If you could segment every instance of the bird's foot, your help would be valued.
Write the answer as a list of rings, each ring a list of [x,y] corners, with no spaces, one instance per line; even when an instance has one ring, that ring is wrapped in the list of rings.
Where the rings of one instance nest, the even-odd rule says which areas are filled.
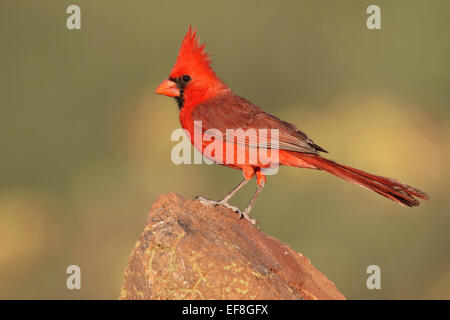
[[[247,209],[242,212],[240,209],[235,206],[230,205],[228,202],[224,201],[219,201],[207,199],[201,196],[196,196],[194,199],[207,206],[215,206],[213,207],[222,206],[228,208],[237,213],[239,217],[237,218],[242,219],[243,217],[246,219],[251,223],[255,225],[257,225],[258,222],[254,219],[250,218],[249,214],[249,210],[247,210]]]
[[[207,206],[214,206],[218,205],[219,202],[214,200],[207,199],[202,196],[196,196],[194,199]]]
[[[241,213],[240,218],[243,216],[245,218],[251,223],[255,225],[259,224],[258,223],[256,219],[254,219],[250,218],[248,210],[247,209],[245,210]]]
[[[215,206],[213,207],[222,206],[230,209],[239,215],[239,219],[242,218],[243,215],[241,211],[236,207],[231,205],[227,202],[223,201],[219,201],[207,199],[201,196],[196,196],[194,199],[207,206]]]

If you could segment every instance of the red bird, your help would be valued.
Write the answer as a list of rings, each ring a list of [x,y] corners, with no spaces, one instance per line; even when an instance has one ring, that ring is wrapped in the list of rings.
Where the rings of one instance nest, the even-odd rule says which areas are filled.
[[[244,178],[238,185],[219,201],[213,201],[198,197],[203,203],[210,205],[226,205],[255,224],[255,220],[249,218],[249,213],[257,197],[265,185],[266,179],[263,168],[283,165],[301,168],[324,170],[338,177],[373,191],[398,203],[403,206],[416,206],[420,204],[416,197],[428,200],[428,196],[420,190],[392,179],[370,174],[333,161],[322,157],[318,152],[328,152],[315,143],[304,133],[299,130],[293,125],[265,112],[257,106],[232,92],[230,88],[215,74],[210,65],[209,55],[204,50],[205,45],[200,45],[195,32],[190,28],[184,38],[175,64],[168,79],[164,80],[157,89],[156,93],[176,98],[179,108],[179,116],[181,124],[190,137],[195,147],[206,156],[225,166],[242,170]],[[215,128],[224,134],[228,129],[243,130],[278,129],[278,137],[276,146],[259,134],[257,143],[248,139],[229,139],[221,137],[225,142],[223,149],[207,154],[206,149],[213,139],[204,139],[200,144],[194,141],[195,133],[208,134],[207,130]],[[242,213],[236,208],[227,203],[234,194],[252,179],[255,174],[257,179],[257,189],[248,205]],[[262,150],[266,152],[278,152],[278,158],[276,163],[263,163],[259,157],[254,161],[250,162],[250,152]],[[245,152],[245,161],[238,161],[236,155],[240,152]],[[231,159],[224,160],[230,151],[234,151]],[[194,125],[194,121],[201,121],[201,129]],[[218,135],[212,135],[214,139],[218,139]]]

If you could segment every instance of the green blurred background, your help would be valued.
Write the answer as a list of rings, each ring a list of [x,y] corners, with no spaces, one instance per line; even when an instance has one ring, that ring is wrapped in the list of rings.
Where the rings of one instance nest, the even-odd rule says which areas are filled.
[[[155,88],[169,73],[188,25],[197,26],[202,42],[206,42],[217,74],[237,93],[299,127],[330,152],[329,158],[381,175],[393,177],[426,191],[433,199],[416,208],[406,208],[322,172],[284,167],[270,179],[253,212],[263,231],[283,241],[311,259],[312,263],[332,280],[347,298],[390,299],[419,299],[450,298],[450,229],[449,200],[450,82],[450,1],[283,1],[263,3],[259,1],[130,1],[4,0],[0,2],[0,111],[0,298],[117,299],[128,257],[151,205],[160,193],[176,192],[189,198],[198,194],[217,199],[242,179],[240,172],[218,166],[201,165],[175,166],[170,159],[172,131],[179,127],[178,110],[174,100],[153,94]],[[82,290],[67,290],[65,269],[73,263],[82,267]],[[381,8],[382,30],[369,31],[365,26],[367,5],[378,4]],[[66,7],[71,4],[81,5],[81,32],[66,29]],[[381,290],[366,289],[366,267],[373,264],[381,266]],[[249,186],[233,203],[244,207],[255,185]]]

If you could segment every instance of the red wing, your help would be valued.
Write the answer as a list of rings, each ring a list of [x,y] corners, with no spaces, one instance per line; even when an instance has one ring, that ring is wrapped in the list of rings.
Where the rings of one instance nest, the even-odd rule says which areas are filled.
[[[217,129],[225,136],[227,129],[244,129],[242,130],[254,129],[258,135],[258,143],[256,144],[248,139],[237,140],[237,143],[245,144],[250,147],[255,147],[276,148],[275,141],[270,138],[270,129],[278,129],[278,148],[284,150],[316,154],[320,151],[327,152],[324,149],[317,145],[304,133],[297,129],[295,125],[289,123],[281,120],[265,112],[260,108],[248,101],[231,93],[224,95],[205,101],[194,108],[191,113],[192,118],[196,121],[202,121],[202,134],[208,129]],[[261,135],[259,129],[267,129],[268,133],[266,138]],[[236,143],[233,137],[231,142]]]

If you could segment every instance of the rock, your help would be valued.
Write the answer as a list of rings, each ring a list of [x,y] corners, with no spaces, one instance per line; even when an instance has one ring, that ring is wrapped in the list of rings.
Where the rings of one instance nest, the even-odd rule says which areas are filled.
[[[332,282],[310,264],[308,259],[285,244],[265,234],[245,219],[238,219],[237,215],[229,209],[222,207],[208,207],[195,200],[186,199],[174,193],[160,196],[154,204],[147,218],[147,224],[131,253],[119,299],[345,299]]]

